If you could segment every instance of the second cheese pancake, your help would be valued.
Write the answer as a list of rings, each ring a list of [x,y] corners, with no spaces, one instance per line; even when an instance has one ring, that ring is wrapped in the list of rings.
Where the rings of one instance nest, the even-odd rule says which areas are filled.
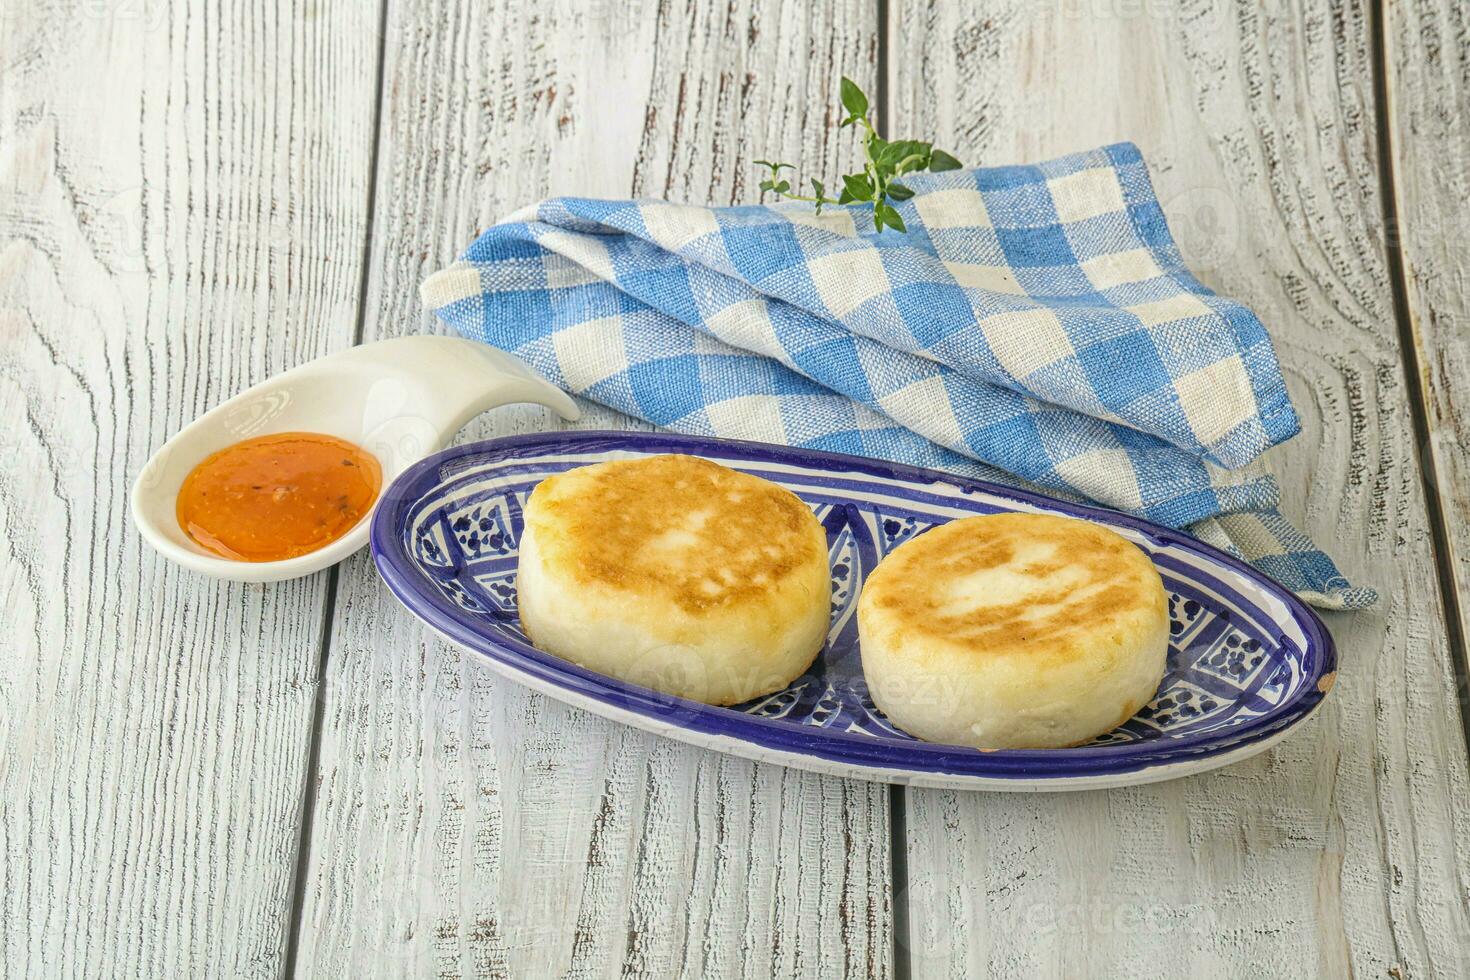
[[[1054,748],[1081,743],[1120,725],[1151,700],[1165,671],[1168,633],[1167,599],[1154,564],[1140,549],[1111,530],[1085,521],[1046,515],[1012,513],[959,519],[904,543],[879,563],[864,585],[858,608],[862,663],[875,702],[893,722],[919,738],[979,748]]]

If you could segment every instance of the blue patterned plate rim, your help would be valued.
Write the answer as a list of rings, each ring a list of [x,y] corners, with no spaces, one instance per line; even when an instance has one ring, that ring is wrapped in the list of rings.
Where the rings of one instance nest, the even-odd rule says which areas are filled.
[[[428,456],[403,472],[385,491],[373,519],[369,547],[380,574],[394,595],[414,614],[451,641],[549,686],[662,726],[749,743],[758,748],[863,769],[1022,781],[1108,776],[1205,759],[1274,739],[1309,716],[1321,704],[1337,666],[1336,648],[1322,620],[1296,596],[1238,558],[1174,529],[1118,512],[949,473],[851,455],[771,444],[669,433],[587,430],[529,433],[456,446]],[[580,667],[512,637],[491,635],[432,587],[405,546],[404,524],[414,503],[447,479],[444,466],[472,456],[477,464],[536,459],[545,455],[622,451],[640,453],[674,452],[827,471],[855,472],[895,483],[895,490],[921,492],[921,484],[945,484],[966,494],[979,493],[1069,516],[1129,528],[1239,574],[1283,604],[1307,641],[1302,653],[1309,664],[1298,690],[1269,712],[1230,728],[1116,744],[1097,744],[1063,749],[982,751],[960,746],[889,739],[799,725],[667,695]],[[1269,625],[1278,620],[1235,588],[1193,567],[1156,554],[1154,560],[1212,588]]]

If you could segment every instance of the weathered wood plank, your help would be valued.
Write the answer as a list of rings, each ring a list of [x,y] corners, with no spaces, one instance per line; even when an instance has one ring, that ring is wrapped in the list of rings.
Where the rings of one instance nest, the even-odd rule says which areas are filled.
[[[1013,163],[1127,138],[1141,144],[1185,256],[1208,283],[1251,304],[1273,331],[1305,433],[1269,460],[1283,482],[1286,512],[1331,549],[1351,578],[1377,586],[1384,598],[1374,611],[1327,617],[1343,657],[1339,682],[1318,719],[1269,753],[1215,774],[1154,786],[1066,797],[1015,798],[920,791],[909,793],[909,926],[915,975],[1127,975],[1168,958],[1171,970],[1197,976],[1464,975],[1470,931],[1466,902],[1470,849],[1466,760],[1397,341],[1376,171],[1370,26],[1360,5],[1319,2],[1265,14],[1253,3],[1119,4],[994,2],[967,8],[936,2],[893,9],[894,128],[938,138],[968,162]],[[1441,56],[1463,59],[1463,29],[1442,25]],[[1427,169],[1464,154],[1453,136],[1424,158]],[[1438,275],[1454,276],[1464,264],[1440,260]],[[1452,278],[1432,287],[1452,293]]]
[[[1419,449],[1429,464],[1449,535],[1441,560],[1451,569],[1458,593],[1461,637],[1470,636],[1470,304],[1470,249],[1464,231],[1470,224],[1470,78],[1470,13],[1462,3],[1413,0],[1386,6],[1388,108],[1400,239],[1399,245],[1429,429],[1429,443]]]
[[[325,575],[273,588],[221,584],[181,572],[145,549],[126,515],[129,483],[151,451],[192,417],[243,386],[352,341],[358,306],[377,48],[372,9],[304,14],[293,4],[203,6],[181,3],[7,5],[0,19],[0,417],[0,516],[0,602],[8,632],[0,651],[0,845],[4,853],[0,972],[8,976],[270,976],[279,973],[286,940],[325,598]]]
[[[509,684],[419,627],[381,585],[361,555],[344,570],[328,668],[326,711],[301,940],[301,967],[324,976],[376,973],[552,976],[887,975],[891,965],[887,789],[743,762],[610,724]],[[717,202],[752,199],[751,158],[784,151],[792,159],[833,162],[847,140],[833,139],[836,76],[874,77],[874,5],[741,1],[731,4],[548,4],[530,13],[510,2],[394,3],[389,15],[383,131],[370,278],[368,338],[439,328],[419,308],[416,286],[496,218],[547,194],[644,195]],[[555,425],[541,410],[505,410],[469,427],[467,439]],[[625,425],[607,412],[593,412],[584,426]]]

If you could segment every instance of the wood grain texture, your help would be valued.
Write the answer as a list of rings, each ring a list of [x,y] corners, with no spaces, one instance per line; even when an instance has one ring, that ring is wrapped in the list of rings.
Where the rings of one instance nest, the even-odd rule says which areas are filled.
[[[1305,431],[1268,461],[1283,482],[1284,510],[1331,550],[1350,578],[1377,586],[1383,598],[1376,610],[1327,616],[1341,653],[1340,681],[1318,718],[1269,753],[1217,773],[1166,784],[1075,796],[1009,797],[917,791],[909,793],[909,926],[915,975],[1125,975],[1158,967],[1196,976],[1465,976],[1470,945],[1470,835],[1465,754],[1394,320],[1376,168],[1370,22],[1360,5],[1315,2],[1262,12],[1256,3],[1068,3],[893,4],[892,94],[896,128],[932,135],[969,163],[1012,164],[1127,138],[1140,144],[1185,257],[1209,285],[1251,304],[1272,331]],[[1442,53],[1465,36],[1442,22]]]
[[[736,760],[612,724],[505,682],[416,623],[381,586],[365,556],[344,568],[329,660],[323,737],[300,946],[300,969],[320,975],[708,976],[887,975],[892,957],[887,789]],[[831,162],[842,152],[833,117],[803,107],[834,104],[837,73],[873,78],[876,40],[873,6],[865,3],[556,3],[537,5],[461,2],[391,5],[366,338],[440,328],[421,310],[416,288],[496,218],[548,194],[645,195],[721,203],[751,199],[750,158],[781,151],[794,160]],[[465,439],[555,426],[540,409],[509,409],[472,424]],[[580,425],[605,428],[629,422],[595,410]]]
[[[1429,428],[1429,441],[1420,451],[1429,462],[1448,530],[1447,553],[1441,557],[1451,568],[1458,592],[1462,637],[1470,636],[1470,250],[1465,233],[1470,221],[1470,71],[1470,12],[1463,3],[1410,0],[1386,5],[1388,112],[1400,236],[1399,246]]]
[[[214,583],[175,569],[143,546],[127,513],[129,483],[151,451],[196,414],[256,380],[352,342],[358,303],[374,85],[375,32],[352,10],[304,16],[292,5],[6,4],[0,16],[0,418],[0,517],[0,600],[8,635],[0,650],[0,844],[4,855],[0,972],[7,976],[272,976],[279,972],[286,938],[325,598],[325,575],[269,588]]]

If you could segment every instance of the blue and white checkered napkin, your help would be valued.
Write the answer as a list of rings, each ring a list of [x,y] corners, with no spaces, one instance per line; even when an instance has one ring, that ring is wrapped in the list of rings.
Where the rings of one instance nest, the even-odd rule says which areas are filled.
[[[1299,429],[1267,335],[1249,309],[1207,291],[1183,266],[1136,147],[1120,144],[1043,163],[905,177],[916,195],[898,206],[909,231],[875,233],[869,211],[830,206],[819,217],[806,205],[706,208],[655,201],[549,200],[486,231],[453,266],[427,279],[424,302],[462,334],[514,353],[575,394],[672,430],[838,451],[933,467],[1094,501],[1178,527],[1237,552],[1309,601],[1327,608],[1357,608],[1375,601],[1372,590],[1350,586],[1326,555],[1276,513],[1277,486],[1250,463],[1263,451]]]

